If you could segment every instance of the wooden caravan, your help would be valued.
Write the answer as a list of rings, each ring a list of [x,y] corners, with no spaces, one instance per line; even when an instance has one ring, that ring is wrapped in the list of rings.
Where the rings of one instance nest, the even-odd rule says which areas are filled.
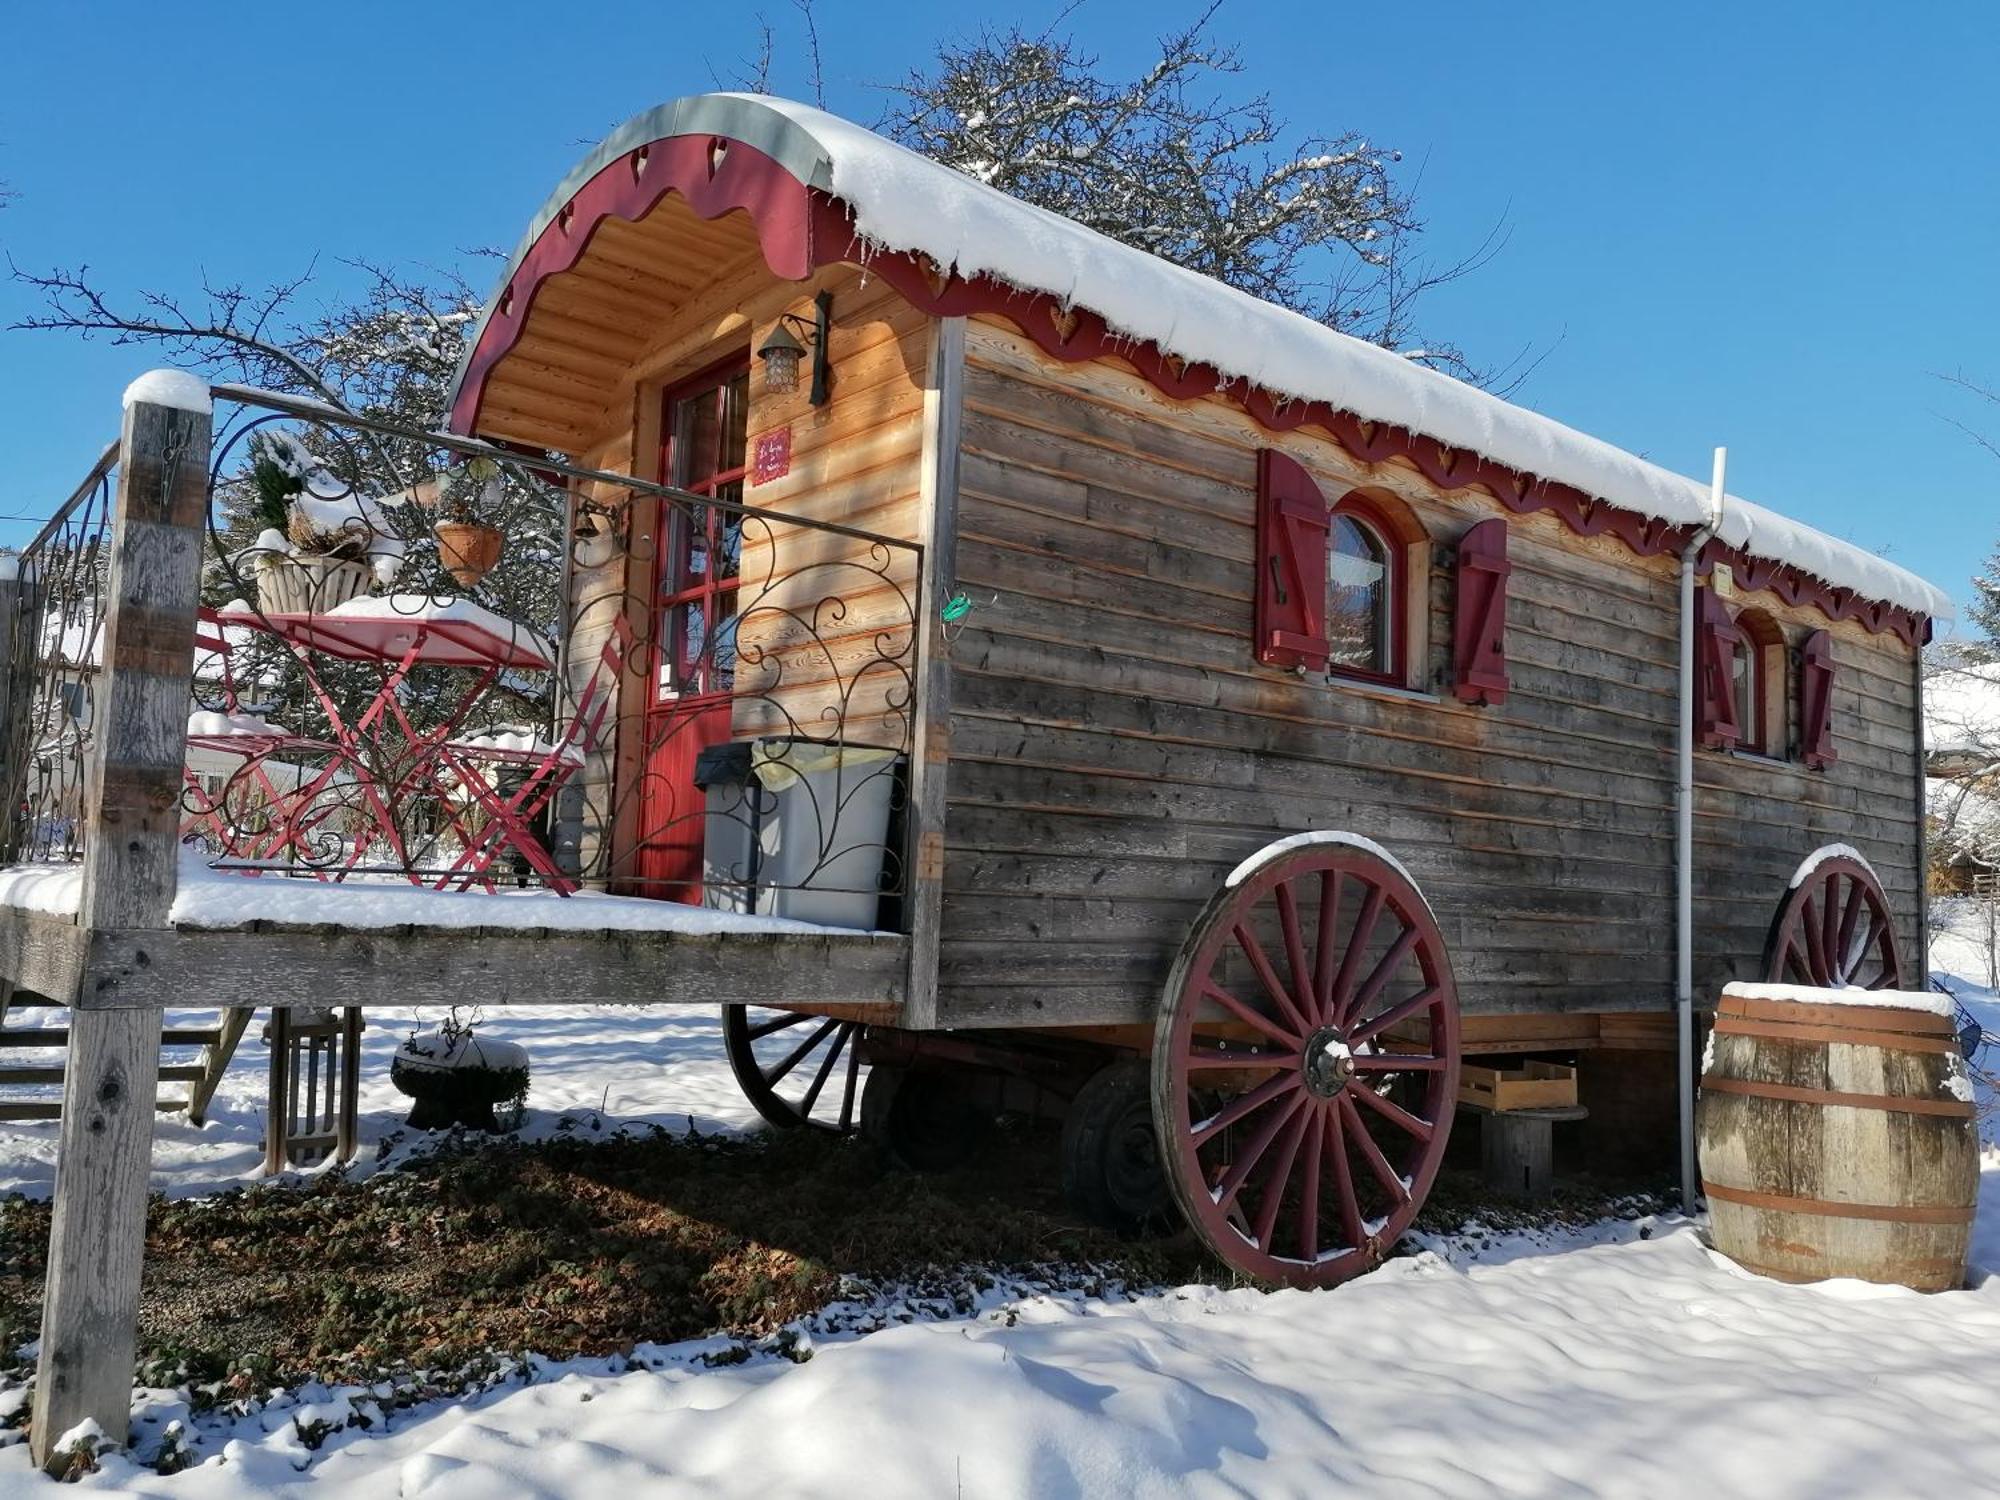
[[[1603,1126],[1637,1118],[1671,1141],[1675,1042],[1678,735],[1692,737],[1690,994],[1712,998],[1727,980],[1840,968],[1866,949],[1874,982],[1895,983],[1923,952],[1918,650],[1943,597],[1881,560],[1739,500],[1711,516],[1707,489],[1527,412],[983,188],[837,119],[777,100],[718,95],[671,104],[625,126],[575,171],[535,220],[480,328],[455,395],[456,430],[730,501],[913,542],[835,622],[800,623],[814,590],[794,587],[786,631],[742,615],[733,686],[673,681],[678,643],[731,608],[696,576],[717,547],[714,515],[601,483],[575,487],[582,535],[611,538],[573,573],[574,663],[616,624],[636,640],[583,836],[611,887],[703,900],[696,761],[716,743],[777,735],[906,751],[894,804],[911,852],[888,917],[911,941],[907,992],[865,1012],[764,995],[787,1015],[730,1024],[739,1076],[773,1119],[849,1127],[859,1055],[875,1063],[872,1114],[919,1135],[963,1067],[1025,1072],[1075,1097],[1067,1171],[1081,1202],[1114,1214],[1143,1207],[1146,1156],[1119,1127],[1155,1115],[1158,1157],[1188,1217],[1228,1261],[1281,1281],[1326,1282],[1369,1265],[1412,1218],[1444,1150],[1462,1053],[1578,1053]],[[740,578],[789,576],[792,556],[865,566],[869,536],[781,536],[763,526],[741,544]],[[908,677],[857,690],[838,662],[882,663],[882,629],[913,599]],[[1693,562],[1691,694],[1682,695],[1682,559]]]

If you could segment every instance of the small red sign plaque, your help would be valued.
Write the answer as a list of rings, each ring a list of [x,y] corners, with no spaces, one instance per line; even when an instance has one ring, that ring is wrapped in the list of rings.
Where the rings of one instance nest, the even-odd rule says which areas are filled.
[[[758,436],[754,444],[751,481],[754,486],[784,477],[789,473],[792,447],[792,430],[788,426]]]

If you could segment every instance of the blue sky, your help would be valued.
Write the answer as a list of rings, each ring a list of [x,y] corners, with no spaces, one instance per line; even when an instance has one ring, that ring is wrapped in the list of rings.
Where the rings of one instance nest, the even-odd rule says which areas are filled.
[[[1426,328],[1497,364],[1529,344],[1548,352],[1518,400],[1680,471],[1705,477],[1714,444],[1731,446],[1731,489],[1891,556],[1965,598],[1968,578],[2000,537],[2000,462],[1949,423],[1955,417],[2000,442],[2000,412],[1936,378],[1957,371],[2000,387],[2000,165],[1989,108],[2000,8],[1982,0],[1894,7],[1841,2],[1654,6],[1422,3],[1344,7],[1226,0],[1216,29],[1239,44],[1249,75],[1297,125],[1362,130],[1422,167],[1419,201],[1440,257],[1465,254],[1503,217],[1512,237],[1495,262],[1433,298]],[[0,247],[26,267],[86,262],[112,290],[288,279],[315,256],[452,264],[467,246],[511,246],[534,207],[579,155],[622,119],[665,99],[731,82],[756,49],[756,11],[708,5],[346,4],[312,13],[275,5],[28,4],[5,4],[0,175],[19,195],[0,215]],[[148,354],[48,334],[0,333],[0,516],[44,516],[115,428],[118,393]],[[872,123],[887,83],[924,59],[944,25],[935,5],[818,0],[829,107]],[[1067,23],[1112,65],[1141,65],[1151,37],[1195,8],[1087,0]],[[780,42],[778,85],[805,89],[804,33],[786,0],[766,0]],[[0,282],[0,324],[32,310],[24,290]],[[0,541],[21,540],[29,525],[0,520]]]

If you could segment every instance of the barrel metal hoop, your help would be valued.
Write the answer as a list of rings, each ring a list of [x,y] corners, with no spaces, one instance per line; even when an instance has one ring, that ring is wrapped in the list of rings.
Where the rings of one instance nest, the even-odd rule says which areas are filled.
[[[1755,1022],[1731,1016],[1718,1018],[1713,1029],[1717,1036],[1742,1036],[1784,1041],[1831,1043],[1894,1050],[1944,1054],[1960,1050],[1956,1038],[1948,1036],[1929,1037],[1853,1031],[1829,1026],[1794,1025],[1775,1022]]]
[[[1969,1101],[1933,1099],[1905,1096],[1838,1092],[1784,1084],[1729,1078],[1703,1078],[1702,1091],[1842,1107],[1972,1119],[1976,1117],[1975,1105]]]
[[[1874,1033],[1950,1036],[1956,1032],[1948,1017],[1928,1011],[1863,1005],[1831,1005],[1800,1002],[1748,1001],[1725,996],[1717,1010],[1718,1016],[1764,1022],[1817,1025]]]
[[[1756,1192],[1703,1181],[1703,1192],[1708,1198],[1742,1206],[1818,1216],[1875,1220],[1889,1222],[1947,1225],[1971,1224],[1975,1213],[1974,1205],[1959,1207],[1937,1205],[1877,1205],[1837,1202],[1822,1199]]]

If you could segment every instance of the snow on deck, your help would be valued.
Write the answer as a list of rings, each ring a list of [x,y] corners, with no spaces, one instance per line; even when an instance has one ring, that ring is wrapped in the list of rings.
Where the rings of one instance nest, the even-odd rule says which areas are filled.
[[[193,856],[183,856],[170,921],[179,926],[214,929],[241,927],[256,921],[301,925],[330,923],[357,929],[382,929],[409,925],[449,929],[494,928],[681,933],[700,936],[725,934],[860,935],[857,931],[765,915],[725,912],[671,902],[582,891],[566,897],[545,889],[505,888],[495,892],[442,892],[412,885],[401,879],[356,879],[336,884],[281,875],[213,870]],[[74,917],[81,903],[81,865],[30,864],[0,867],[0,906]]]

